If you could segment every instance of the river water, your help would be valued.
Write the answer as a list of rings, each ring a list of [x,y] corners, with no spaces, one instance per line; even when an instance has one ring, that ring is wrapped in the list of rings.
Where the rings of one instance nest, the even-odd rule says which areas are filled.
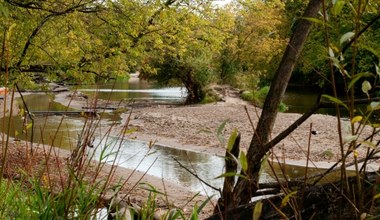
[[[181,167],[181,165],[186,167],[208,183],[219,189],[222,185],[222,179],[217,177],[223,173],[224,165],[224,159],[220,157],[207,154],[175,149],[173,148],[154,145],[151,149],[147,143],[134,140],[121,140],[116,137],[110,137],[107,143],[103,143],[99,140],[95,140],[96,147],[94,151],[95,155],[99,158],[101,151],[106,151],[109,156],[104,159],[111,163],[116,159],[118,165],[130,169],[135,169],[166,180],[177,183],[183,186],[187,187],[195,192],[206,192],[213,195],[216,192],[202,183],[187,171]],[[156,87],[144,81],[135,80],[129,83],[123,82],[102,85],[100,86],[88,86],[77,88],[81,92],[104,99],[119,100],[123,99],[144,100],[150,100],[156,102],[161,102],[180,103],[184,101],[186,94],[181,87],[163,88]],[[80,133],[81,133],[85,119],[81,117],[53,116],[34,116],[34,133],[33,141],[67,149],[73,149],[76,145]],[[42,94],[33,94],[24,97],[30,111],[63,111],[68,108],[52,101],[52,96]],[[24,122],[21,117],[13,117],[9,134],[15,137],[26,140],[30,140],[30,130],[26,136],[22,131]],[[302,177],[304,172],[304,167],[288,167],[287,175],[292,178]],[[266,167],[261,178],[261,182],[269,182],[275,180],[270,176],[271,171]],[[109,125],[113,123],[114,116],[105,115],[101,122],[100,126]],[[304,99],[311,101],[313,96],[309,96]],[[121,146],[117,154],[113,154],[118,148],[118,146]],[[281,168],[277,168],[279,172]]]

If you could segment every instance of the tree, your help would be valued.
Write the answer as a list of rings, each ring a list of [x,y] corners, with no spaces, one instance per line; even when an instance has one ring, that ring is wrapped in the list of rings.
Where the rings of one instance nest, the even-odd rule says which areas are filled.
[[[361,144],[363,140],[372,140],[373,136],[377,134],[375,122],[370,119],[372,113],[378,109],[378,104],[377,90],[373,89],[377,87],[378,77],[373,71],[379,73],[377,63],[372,65],[377,69],[367,72],[357,73],[360,61],[364,58],[359,52],[363,49],[368,50],[367,46],[362,48],[360,41],[366,38],[365,33],[375,26],[380,17],[377,3],[368,1],[358,1],[348,6],[353,10],[352,17],[354,21],[353,32],[347,32],[340,35],[330,34],[330,19],[334,19],[329,13],[342,9],[345,1],[336,1],[327,7],[325,1],[311,0],[304,12],[303,19],[298,21],[295,29],[272,83],[271,88],[267,97],[254,135],[247,153],[247,167],[242,169],[240,173],[244,175],[239,177],[233,190],[226,194],[231,195],[232,201],[220,201],[222,210],[242,210],[234,208],[240,205],[248,204],[253,194],[257,189],[261,163],[266,153],[313,114],[322,106],[334,106],[337,114],[337,128],[339,147],[341,151],[340,167],[341,175],[338,186],[333,192],[341,195],[338,206],[359,218],[364,213],[374,207],[364,203],[375,196],[373,191],[374,183],[364,186],[367,182],[367,175],[357,168],[357,175],[355,179],[355,186],[346,174],[346,158],[354,152],[355,161],[359,160],[356,150]],[[277,113],[277,109],[288,83],[290,76],[299,57],[307,36],[313,23],[323,27],[324,44],[326,48],[325,55],[325,62],[328,66],[330,79],[327,83],[332,87],[332,95],[322,95],[333,103],[322,103],[320,98],[312,108],[271,141],[270,136]],[[350,129],[349,137],[356,137],[347,142],[343,141],[340,107],[349,111]],[[373,132],[369,136],[359,137],[364,126],[373,127]],[[363,160],[366,164],[378,151],[368,151]],[[340,86],[334,79],[338,76],[345,78],[344,85]],[[364,103],[368,104],[366,111],[358,110],[357,104]],[[338,91],[345,93],[346,100],[339,100]],[[368,12],[373,15],[368,21],[362,22]],[[322,5],[322,19],[317,19],[317,15]],[[294,200],[302,202],[303,191]],[[359,97],[366,95],[367,99],[355,99],[359,93]],[[350,60],[346,60],[344,56],[354,54]],[[354,85],[361,85],[361,91],[356,90]],[[375,49],[368,49],[379,58]],[[293,210],[298,214],[302,216],[302,210]],[[283,201],[293,195],[287,194]],[[235,212],[235,217],[239,218],[239,213]],[[334,16],[340,16],[339,12]],[[325,201],[333,203],[337,201]],[[331,171],[330,168],[325,174]],[[338,217],[340,212],[336,212]]]
[[[158,28],[155,32],[145,37],[142,43],[150,45],[150,50],[145,51],[147,55],[144,66],[142,64],[142,75],[147,78],[154,79],[163,84],[177,83],[184,85],[188,92],[187,103],[196,103],[201,101],[205,95],[204,88],[216,76],[216,66],[213,62],[215,54],[220,50],[221,44],[225,34],[213,25],[214,16],[212,12],[214,10],[209,2],[199,1],[196,5],[195,1],[185,8],[182,4],[168,8],[155,18],[154,22]]]
[[[35,73],[44,73],[44,77],[57,81],[70,81],[76,83],[93,82],[100,79],[105,80],[124,74],[129,70],[126,48],[131,45],[123,43],[119,33],[109,27],[109,22],[102,18],[110,16],[110,11],[105,1],[96,1],[92,0],[82,1],[73,1],[69,3],[65,1],[40,1],[42,2],[9,0],[3,4],[10,15],[3,18],[2,30],[9,33],[10,57],[8,64],[11,74],[11,79],[21,82],[32,82],[34,77]],[[2,62],[1,70],[5,68]]]
[[[227,203],[222,199],[221,203],[224,203],[225,208],[222,205],[222,209],[228,210],[240,205],[249,203],[253,194],[257,189],[262,160],[266,154],[274,145],[268,145],[269,139],[276,119],[278,108],[297,60],[311,28],[312,23],[305,19],[299,20],[299,22],[289,42],[271,85],[270,90],[266,98],[260,118],[247,153],[247,159],[248,165],[247,170],[241,170],[246,175],[243,177],[239,177],[232,192],[233,200]],[[318,12],[322,5],[322,0],[311,0],[305,10],[303,17],[307,17],[312,18],[317,16]]]
[[[232,8],[227,10],[233,11],[234,20],[234,24],[230,29],[229,37],[225,40],[223,49],[220,56],[220,60],[221,64],[220,68],[222,81],[230,81],[235,79],[237,85],[245,89],[254,89],[261,80],[267,80],[273,78],[274,67],[278,62],[278,57],[282,52],[287,37],[284,30],[287,23],[285,19],[284,3],[281,1],[256,1],[246,0],[241,1]]]

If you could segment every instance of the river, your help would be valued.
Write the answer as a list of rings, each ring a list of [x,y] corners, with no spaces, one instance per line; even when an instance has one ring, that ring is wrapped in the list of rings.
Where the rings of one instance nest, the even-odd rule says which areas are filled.
[[[217,177],[223,173],[224,165],[224,159],[220,157],[212,155],[182,150],[155,145],[150,149],[147,143],[134,140],[121,140],[116,137],[110,137],[107,143],[103,143],[99,140],[95,140],[94,154],[99,158],[100,152],[106,150],[110,157],[104,159],[110,162],[117,159],[117,165],[131,169],[135,169],[166,180],[177,183],[188,188],[193,191],[212,193],[217,193],[203,184],[181,166],[187,167],[208,183],[218,188],[222,186],[222,179]],[[155,102],[161,102],[180,103],[184,101],[186,94],[181,87],[161,88],[155,86],[144,81],[135,80],[129,83],[121,82],[100,85],[87,86],[76,88],[80,91],[90,96],[94,96],[104,99],[119,100],[123,99],[144,100],[149,100]],[[81,133],[85,119],[81,117],[67,117],[54,115],[52,116],[34,116],[34,130],[33,141],[67,149],[72,149],[76,146],[80,132]],[[65,111],[67,107],[53,101],[53,97],[45,94],[32,94],[24,97],[30,111]],[[13,117],[10,135],[25,140],[30,140],[30,131],[27,137],[23,133],[23,121],[21,117]],[[117,115],[105,114],[102,118],[99,126],[104,127],[108,126],[120,119]],[[298,166],[288,167],[287,175],[294,178],[303,176],[304,168]],[[267,182],[274,181],[267,166],[261,177],[261,182]],[[312,106],[312,93],[309,97],[304,95],[303,100],[309,100]],[[117,154],[112,154],[120,143],[121,147]],[[293,95],[289,95],[287,97],[289,101]],[[291,105],[293,111],[295,105]],[[279,172],[281,168],[277,168]]]

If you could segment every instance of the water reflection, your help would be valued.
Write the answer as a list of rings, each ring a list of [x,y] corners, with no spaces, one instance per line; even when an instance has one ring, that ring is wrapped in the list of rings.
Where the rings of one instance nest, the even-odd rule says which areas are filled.
[[[98,143],[99,146],[95,152],[96,158],[100,158],[101,151],[105,151],[109,156],[106,161],[111,162],[117,159],[117,164],[122,167],[138,170],[163,179],[169,181],[176,183],[188,188],[193,191],[198,192],[204,192],[206,187],[207,193],[216,193],[202,183],[196,178],[184,169],[179,163],[191,170],[208,183],[218,188],[218,187],[222,186],[222,179],[216,179],[214,178],[223,173],[224,163],[224,159],[220,157],[199,153],[155,145],[149,148],[147,143],[133,140],[125,140],[121,142],[122,146],[118,152],[118,155],[110,153],[112,152],[116,152],[120,143],[117,138],[112,138],[112,147],[111,144]]]
[[[98,85],[93,85],[81,86],[76,89],[87,94],[91,96],[95,96],[101,99],[110,100],[114,100],[119,101],[124,99],[143,100],[171,102],[171,103],[182,102],[185,100],[187,94],[184,88],[180,87],[176,87],[164,88],[156,86],[148,82],[143,80],[136,79],[131,81],[119,81]]]
[[[330,166],[321,168],[313,167],[311,163],[306,170],[306,166],[302,165],[292,164],[286,164],[274,162],[271,163],[272,169],[269,165],[264,166],[264,172],[270,174],[275,180],[275,175],[273,174],[272,167],[276,174],[276,175],[279,180],[283,181],[287,180],[288,181],[300,180],[304,178],[307,171],[307,178],[308,176],[307,182],[312,183],[316,180],[320,178]],[[340,179],[340,168],[327,174],[318,182],[321,183],[333,182]],[[347,176],[351,176],[355,175],[355,171],[347,170]],[[300,161],[294,161],[297,162],[302,162]]]
[[[6,117],[0,120],[0,126],[2,130],[5,127],[5,131],[2,131],[16,138],[23,140],[31,141],[32,137],[34,143],[41,143],[51,145],[57,147],[68,149],[75,146],[78,135],[81,131],[84,123],[84,119],[79,117],[64,118],[63,116],[52,116],[33,115],[33,127],[30,127],[32,120],[28,117],[22,117],[20,115],[10,118]],[[25,103],[27,103],[28,110],[31,112],[36,111],[63,111],[70,110],[65,106],[52,101],[54,97],[44,94],[33,94],[31,95],[24,96]],[[15,100],[17,105],[26,110],[20,98]],[[10,128],[9,131],[7,126],[3,126],[3,123],[10,124]],[[33,136],[32,135],[32,128],[34,129]]]

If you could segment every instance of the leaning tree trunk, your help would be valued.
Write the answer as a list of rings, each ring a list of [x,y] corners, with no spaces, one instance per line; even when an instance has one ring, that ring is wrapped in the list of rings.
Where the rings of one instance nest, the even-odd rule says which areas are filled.
[[[302,19],[298,24],[289,42],[271,85],[270,90],[266,98],[263,108],[255,133],[252,138],[247,154],[248,168],[247,173],[247,178],[239,178],[235,187],[234,188],[234,205],[238,205],[247,204],[250,200],[253,194],[257,189],[257,184],[259,177],[259,173],[261,166],[261,161],[263,157],[273,146],[263,146],[268,142],[274,125],[278,110],[279,105],[286,89],[287,85],[297,60],[302,50],[303,46],[310,31],[312,23],[306,19]],[[302,17],[316,17],[322,5],[322,0],[310,0],[310,1]],[[233,208],[231,203],[229,208]]]

